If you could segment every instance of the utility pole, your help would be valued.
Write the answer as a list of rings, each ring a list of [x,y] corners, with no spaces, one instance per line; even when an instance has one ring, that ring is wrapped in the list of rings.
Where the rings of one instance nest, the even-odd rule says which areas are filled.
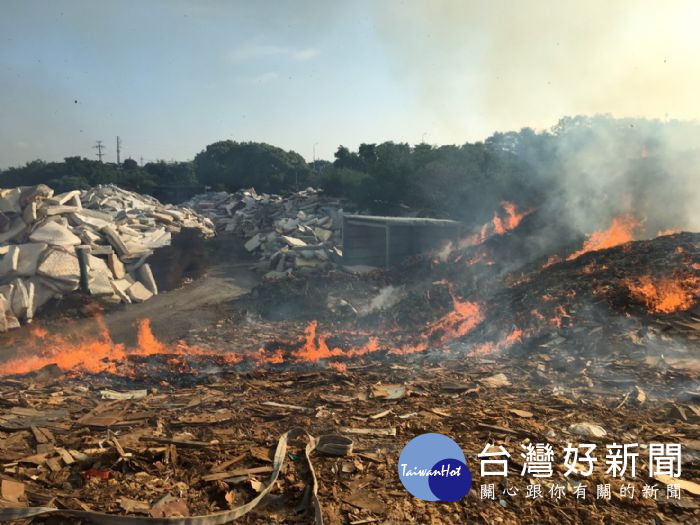
[[[120,159],[120,151],[121,141],[119,136],[117,136],[116,139],[116,147],[117,165],[118,167],[121,166]]]
[[[102,150],[106,147],[103,145],[101,140],[97,140],[95,146],[93,146],[93,149],[97,149],[98,151],[97,155],[100,163],[101,161],[102,163],[103,152]]]

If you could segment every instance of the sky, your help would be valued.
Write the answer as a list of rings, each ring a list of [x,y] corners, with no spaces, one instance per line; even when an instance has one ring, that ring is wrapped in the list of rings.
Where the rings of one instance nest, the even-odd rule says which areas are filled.
[[[689,120],[700,119],[700,30],[700,2],[680,0],[653,1],[443,0],[228,1],[138,0],[0,0],[0,168],[20,165],[38,158],[51,161],[74,155],[95,158],[95,141],[105,142],[105,161],[116,161],[116,136],[122,137],[122,156],[142,160],[188,160],[217,140],[260,141],[297,151],[306,158],[331,159],[339,144],[355,149],[362,142],[398,141],[411,143],[457,144],[484,139],[496,131],[549,128],[565,115],[609,113],[615,116]]]

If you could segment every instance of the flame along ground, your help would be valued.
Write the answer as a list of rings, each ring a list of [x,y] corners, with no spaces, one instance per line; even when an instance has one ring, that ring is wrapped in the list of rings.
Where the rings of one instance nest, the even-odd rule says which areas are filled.
[[[381,337],[350,331],[338,333],[320,332],[317,321],[309,322],[300,340],[287,343],[286,348],[268,349],[260,348],[257,352],[245,354],[220,352],[191,346],[181,341],[174,344],[163,344],[153,334],[148,319],[139,322],[136,346],[130,347],[113,341],[102,317],[95,317],[100,334],[95,337],[71,337],[48,333],[40,327],[31,328],[31,340],[22,353],[15,358],[0,364],[0,375],[25,374],[53,363],[64,370],[92,373],[106,372],[121,375],[130,375],[125,362],[132,356],[172,355],[170,365],[184,369],[185,356],[215,356],[221,362],[234,364],[250,360],[258,365],[292,363],[316,363],[323,360],[327,365],[342,371],[347,367],[343,361],[331,361],[337,358],[344,360],[383,351],[391,355],[402,355],[423,352],[430,348],[440,349],[470,333],[486,319],[484,304],[459,299],[448,282],[444,281],[452,298],[452,309],[409,339],[399,338],[406,342],[397,345],[390,330]],[[700,292],[700,279],[691,276],[680,279],[643,277],[622,280],[632,298],[645,305],[650,312],[665,314],[693,307]],[[581,249],[566,258],[572,260],[587,252],[601,250],[634,240],[634,232],[641,224],[631,214],[614,218],[609,229],[590,234]],[[504,217],[494,214],[494,219],[482,227],[480,233],[459,243],[470,247],[488,238],[515,229],[532,210],[518,213],[513,203],[503,202]],[[532,335],[533,328],[513,327],[496,340],[472,345],[470,355],[485,354],[504,350]],[[534,323],[559,328],[573,319],[564,306],[560,304],[553,307],[553,316],[548,319],[537,310],[531,312]],[[348,340],[365,340],[361,345],[344,348],[328,345],[333,337]],[[483,259],[478,255],[468,265]],[[544,295],[545,302],[555,299]],[[583,273],[593,271],[588,265]],[[659,232],[663,235],[673,232]]]
[[[58,334],[50,334],[42,327],[31,328],[30,340],[21,353],[16,357],[0,364],[0,375],[25,374],[55,363],[61,370],[73,370],[90,373],[107,372],[117,374],[128,374],[128,371],[118,369],[130,356],[168,355],[173,356],[202,355],[221,355],[179,342],[173,345],[166,345],[156,339],[152,332],[149,319],[141,320],[137,329],[137,346],[131,347],[113,341],[102,317],[97,316],[95,320],[100,334],[95,337],[71,337]],[[220,356],[225,362],[236,363],[242,358],[236,354],[228,354]]]
[[[68,337],[50,333],[39,327],[34,327],[31,332],[32,341],[27,345],[21,355],[0,365],[0,375],[25,374],[54,363],[63,370],[93,373],[106,372],[121,375],[129,375],[129,370],[122,365],[131,356],[170,355],[176,357],[195,356],[216,356],[228,363],[234,364],[249,359],[259,364],[304,363],[313,363],[332,358],[352,358],[381,351],[394,355],[415,353],[425,351],[429,346],[438,347],[467,334],[483,321],[485,317],[479,304],[460,300],[452,294],[453,309],[437,321],[427,326],[417,337],[415,343],[394,347],[376,337],[358,333],[336,334],[318,331],[318,323],[314,320],[306,327],[304,336],[300,341],[291,343],[292,349],[286,351],[282,349],[269,350],[261,349],[256,353],[245,355],[234,353],[224,354],[191,346],[181,342],[171,345],[164,344],[153,335],[149,320],[142,320],[138,327],[138,342],[134,348],[113,341],[102,318],[95,318],[101,333],[96,337]],[[332,335],[362,336],[367,341],[361,345],[344,349],[329,346],[327,342]],[[341,363],[328,363],[340,370],[345,366]],[[172,364],[178,366],[176,359]]]

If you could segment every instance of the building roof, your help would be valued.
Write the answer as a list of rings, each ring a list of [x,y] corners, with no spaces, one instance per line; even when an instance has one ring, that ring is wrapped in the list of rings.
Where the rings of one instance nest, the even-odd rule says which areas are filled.
[[[447,226],[456,226],[461,223],[451,220],[430,218],[410,217],[377,216],[369,215],[344,214],[344,220],[356,223],[374,224],[407,225],[424,225]]]

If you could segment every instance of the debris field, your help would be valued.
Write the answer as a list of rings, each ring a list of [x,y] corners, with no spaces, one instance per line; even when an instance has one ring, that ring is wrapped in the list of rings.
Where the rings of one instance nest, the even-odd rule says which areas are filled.
[[[297,259],[307,257],[283,239],[288,236],[332,251],[337,235],[335,218],[318,207],[316,194],[308,190],[287,207],[284,199],[247,192],[202,195],[188,204],[211,219],[220,236],[240,235],[261,259],[263,272],[280,271],[285,278],[265,279],[250,295],[221,307],[218,323],[157,340],[145,320],[138,328],[138,344],[133,348],[112,340],[97,317],[94,333],[56,334],[39,325],[27,330],[27,351],[0,365],[0,516],[23,523],[57,520],[70,524],[105,519],[92,513],[157,519],[202,516],[239,523],[556,523],[697,522],[700,517],[700,234],[680,233],[598,247],[564,246],[555,260],[535,259],[514,268],[507,254],[518,241],[518,225],[450,246],[440,253],[411,259],[394,268],[356,274],[335,263],[304,272]],[[473,477],[472,491],[456,503],[421,501],[407,493],[398,476],[400,449],[414,437],[429,432],[444,433],[461,445]],[[651,474],[649,443],[681,444],[680,478]],[[636,473],[613,478],[605,469],[606,446],[637,443]],[[590,476],[566,473],[564,448],[581,443],[596,444],[598,460]],[[554,450],[553,475],[542,479],[524,472],[524,446],[548,443]],[[479,456],[487,444],[509,450],[508,476],[481,476]],[[544,497],[527,498],[526,487],[539,483]],[[597,485],[610,484],[610,498],[596,497]],[[678,483],[681,497],[668,497],[667,486]],[[573,494],[580,484],[588,489],[584,499]],[[564,486],[562,497],[549,496],[555,486]],[[324,242],[314,228],[332,232]],[[66,367],[70,355],[81,357]],[[642,497],[653,487],[655,497]],[[284,256],[282,267],[272,260]]]

